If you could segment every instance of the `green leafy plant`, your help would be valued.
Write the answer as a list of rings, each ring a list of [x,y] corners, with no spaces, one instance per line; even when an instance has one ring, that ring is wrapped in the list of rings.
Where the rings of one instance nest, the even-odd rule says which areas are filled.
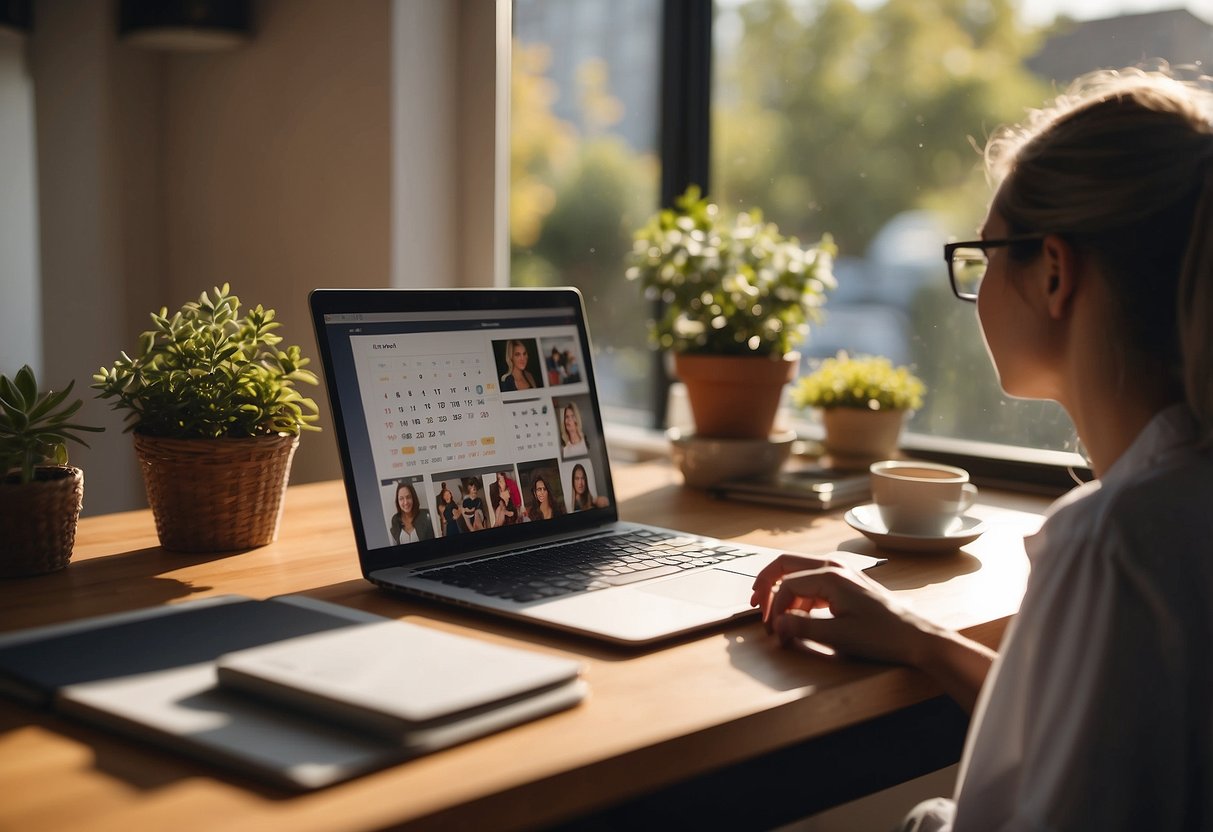
[[[68,460],[66,441],[73,441],[87,447],[87,443],[76,434],[80,432],[100,432],[104,428],[74,424],[68,420],[83,406],[80,399],[67,403],[74,381],[63,390],[39,392],[36,378],[32,368],[25,364],[11,379],[0,373],[0,480],[15,470],[22,485],[36,478],[36,469],[43,465],[65,465]]]
[[[155,327],[141,335],[138,355],[132,357],[124,352],[112,368],[102,368],[93,378],[100,398],[114,398],[113,409],[128,409],[127,420],[134,420],[127,428],[150,436],[174,438],[241,438],[316,430],[317,406],[312,399],[303,397],[295,388],[296,383],[318,384],[315,374],[303,368],[309,363],[296,345],[280,349],[274,310],[258,306],[239,318],[240,302],[226,283],[188,303],[170,317],[166,308],[150,316]]]
[[[831,268],[836,248],[828,234],[817,245],[804,249],[795,237],[786,237],[755,208],[730,220],[693,185],[676,202],[675,208],[659,211],[635,234],[626,277],[642,284],[646,298],[663,301],[663,314],[652,323],[652,335],[658,346],[691,354],[783,356],[805,338],[810,322],[819,321],[827,292],[837,286]]]
[[[799,408],[850,408],[872,410],[916,410],[922,407],[926,386],[905,366],[894,367],[889,359],[881,356],[863,356],[851,357],[841,351],[836,357],[823,360],[817,369],[798,380],[792,391],[792,401]]]

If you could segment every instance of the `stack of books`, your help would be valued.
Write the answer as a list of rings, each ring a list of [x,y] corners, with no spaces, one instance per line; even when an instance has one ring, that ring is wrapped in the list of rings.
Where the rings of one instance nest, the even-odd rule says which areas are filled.
[[[317,788],[573,706],[587,695],[578,661],[484,642],[294,594],[265,600],[223,596],[17,632],[0,637],[0,693],[186,753],[293,790]]]

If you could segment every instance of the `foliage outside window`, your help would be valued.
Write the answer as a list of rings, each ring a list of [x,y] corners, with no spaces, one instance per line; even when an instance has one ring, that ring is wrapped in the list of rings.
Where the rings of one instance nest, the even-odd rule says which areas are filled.
[[[1003,396],[984,350],[972,305],[954,301],[940,252],[948,237],[969,238],[982,219],[990,196],[978,150],[995,126],[1018,120],[1078,74],[1099,66],[1125,66],[1143,59],[1141,43],[1163,52],[1147,57],[1209,66],[1213,26],[1183,10],[1154,11],[1085,22],[1052,16],[1043,2],[944,0],[715,0],[710,197],[731,214],[757,208],[785,234],[812,241],[831,231],[840,252],[833,269],[839,283],[802,350],[806,371],[837,351],[881,355],[912,368],[933,392],[908,429],[923,434],[1056,450],[1074,450],[1073,427],[1053,403],[1012,401]],[[651,312],[621,275],[630,235],[658,207],[655,126],[661,0],[516,0],[511,227],[515,284],[573,283],[587,293],[601,379],[618,386],[602,391],[606,402],[651,408],[651,365],[643,323]],[[645,123],[646,138],[637,140],[636,122]],[[1070,6],[1098,15],[1093,6]]]

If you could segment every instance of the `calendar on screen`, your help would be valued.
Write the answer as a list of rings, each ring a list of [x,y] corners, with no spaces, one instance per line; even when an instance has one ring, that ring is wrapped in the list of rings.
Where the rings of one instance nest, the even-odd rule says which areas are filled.
[[[585,449],[582,425],[569,414],[578,404],[591,413],[587,384],[580,375],[576,328],[567,325],[479,331],[464,327],[453,331],[350,332],[349,340],[383,514],[383,541],[421,540],[479,531],[514,522],[532,522],[573,512],[573,468],[561,462],[568,458],[570,429]],[[597,424],[583,426],[593,452],[606,459]]]

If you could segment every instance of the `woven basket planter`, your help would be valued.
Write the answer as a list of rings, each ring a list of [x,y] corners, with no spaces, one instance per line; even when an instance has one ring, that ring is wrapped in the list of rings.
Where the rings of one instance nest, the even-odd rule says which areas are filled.
[[[134,434],[135,446],[162,548],[182,552],[217,552],[247,549],[265,545],[276,540],[292,458],[298,443],[298,436],[274,436],[236,439],[168,439]]]
[[[42,478],[26,484],[0,482],[0,577],[33,575],[56,571],[66,567],[71,557],[83,494],[83,473],[79,468],[52,466],[38,469]]]

